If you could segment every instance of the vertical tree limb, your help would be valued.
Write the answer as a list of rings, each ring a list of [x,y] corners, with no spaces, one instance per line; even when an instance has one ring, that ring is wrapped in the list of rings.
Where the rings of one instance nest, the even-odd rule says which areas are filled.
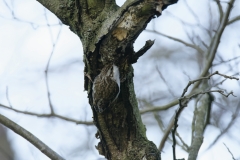
[[[194,114],[195,120],[193,123],[193,129],[192,127],[193,132],[192,137],[192,142],[189,151],[189,155],[188,160],[196,160],[198,155],[198,152],[203,142],[204,137],[203,136],[205,129],[205,128],[207,121],[208,114],[211,114],[207,112],[209,112],[209,108],[211,108],[212,103],[213,99],[211,95],[210,94],[212,93],[209,93],[202,96],[199,102],[199,104],[195,110]],[[205,90],[209,88],[207,80],[204,80],[202,84],[202,89]]]

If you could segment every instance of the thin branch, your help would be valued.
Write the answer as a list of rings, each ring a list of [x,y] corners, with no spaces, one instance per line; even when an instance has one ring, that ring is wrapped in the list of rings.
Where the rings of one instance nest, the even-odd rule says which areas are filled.
[[[174,122],[171,118],[170,122],[171,121],[166,129],[164,126],[164,124],[163,124],[161,119],[157,112],[153,112],[154,118],[155,118],[157,122],[159,127],[164,134],[159,145],[158,149],[159,149],[161,152],[163,148],[165,144],[165,143],[167,140],[172,141],[172,140],[169,136],[168,138],[169,132],[170,132],[173,125],[170,124]],[[145,100],[139,99],[138,99],[140,104],[141,102],[145,103],[143,104],[149,107],[153,107],[150,103]],[[186,147],[182,145],[178,142],[177,141],[177,145],[181,147],[181,148],[187,152],[187,151]],[[172,127],[169,127],[170,126]]]
[[[173,160],[176,160],[176,155],[175,148],[176,144],[175,133],[178,126],[177,123],[173,129],[172,128],[172,132],[173,146],[172,144],[173,152]]]
[[[214,66],[221,65],[221,64],[230,62],[234,60],[236,60],[240,58],[240,56],[236,56],[238,57],[235,57],[231,59],[225,60],[227,61],[222,61],[218,63],[211,65]]]
[[[164,134],[164,135],[161,139],[161,141],[158,148],[161,152],[164,146],[166,141],[168,140],[172,142],[172,140],[169,136],[168,138],[169,132],[170,132],[173,125],[171,125],[171,122],[169,124],[167,128],[166,129],[162,121],[160,116],[159,116],[158,112],[153,112],[154,117],[157,122],[159,127]],[[139,99],[138,98],[140,104],[141,103],[145,103],[143,104],[149,107],[153,107],[152,104],[151,104],[145,100]],[[177,141],[177,145],[181,147],[181,148],[187,152],[187,150],[186,146],[182,145],[178,142]],[[172,123],[175,121],[170,120]],[[170,126],[172,127],[169,127]]]
[[[173,101],[165,105],[161,106],[159,106],[151,108],[144,109],[139,112],[142,114],[144,114],[150,112],[159,111],[166,110],[178,104],[178,100],[173,100]]]
[[[173,14],[171,13],[173,12],[166,11],[166,13],[167,13],[181,22],[183,26],[187,26],[183,28],[186,32],[187,30],[186,31],[186,27],[190,26],[191,27],[195,27],[193,28],[198,27],[205,31],[209,37],[210,39],[211,37],[211,31],[203,26],[201,23],[196,24],[192,24],[184,20]],[[189,34],[188,33],[188,32],[185,33]],[[193,37],[190,38],[191,40],[192,38]],[[187,37],[189,38],[189,36]]]
[[[50,93],[49,89],[48,76],[48,72],[51,59],[56,47],[56,45],[59,39],[62,28],[62,24],[61,26],[56,39],[54,43],[53,40],[53,36],[51,31],[50,28],[49,28],[51,39],[53,43],[53,47],[49,58],[45,69],[45,78],[47,90],[47,94],[50,110],[52,115],[54,112],[53,106],[50,96],[51,96]],[[46,10],[46,8],[45,11],[45,16],[48,26],[49,24],[47,16]]]
[[[207,49],[209,49],[209,46],[203,41],[201,41],[202,45]]]
[[[165,128],[163,123],[160,117],[157,112],[153,112],[155,120],[157,121],[158,125],[162,132],[163,130],[164,132],[164,128]]]
[[[200,81],[205,79],[209,79],[214,75],[219,75],[224,77],[225,78],[233,80],[232,79],[238,80],[240,79],[232,76],[229,76],[222,74],[217,71],[215,71],[215,72],[205,77],[202,77],[192,81],[189,81],[188,85],[187,85],[183,91],[182,95],[180,96],[183,97],[188,90],[188,89],[191,85],[195,83],[199,83]]]
[[[43,118],[43,117],[46,118],[54,117],[57,118],[67,121],[76,123],[77,124],[89,125],[93,125],[93,122],[89,121],[81,121],[73,119],[59,115],[55,113],[43,114],[34,113],[34,112],[23,111],[16,109],[13,108],[2,104],[0,104],[0,107],[14,111],[18,113],[24,114],[28,115],[35,116]]]
[[[155,30],[151,30],[145,29],[147,30],[143,30],[149,32],[156,33],[162,36],[178,42],[183,44],[198,51],[200,53],[204,53],[204,52],[201,48],[197,46],[186,42],[180,39],[170,36],[167,35],[162,33]]]
[[[179,99],[177,99],[165,105],[161,106],[159,106],[151,108],[144,109],[139,112],[142,114],[143,114],[151,112],[158,111],[166,110],[178,104],[179,103]],[[222,74],[217,71],[213,73],[212,74],[207,76],[208,77],[203,77],[195,80],[193,81],[189,81],[189,83],[188,84],[184,90],[185,93],[182,93],[182,95],[186,93],[191,84],[198,83],[196,82],[202,80],[206,79],[210,79],[210,77],[216,74],[224,77],[230,79],[234,79],[238,80],[240,79],[232,76],[227,76]],[[189,92],[191,93],[186,96],[187,97],[191,97],[193,94],[192,95],[193,89]],[[225,93],[220,90],[216,91],[220,93],[223,94],[221,93]],[[231,91],[229,94],[228,92],[229,96],[231,94],[233,95]]]
[[[5,0],[4,1],[4,2],[6,6],[9,10],[11,13],[12,17],[10,18],[3,16],[0,15],[0,17],[4,18],[5,19],[11,20],[13,19],[14,21],[18,21],[18,22],[30,24],[33,29],[35,30],[40,27],[51,26],[58,26],[59,24],[60,23],[55,23],[50,25],[42,24],[38,24],[34,22],[28,21],[20,18],[16,16],[13,9],[7,4]]]
[[[195,82],[197,83],[203,80],[211,79],[210,78],[210,77],[216,74],[225,77],[223,78],[234,79],[238,80],[240,79],[235,77],[224,75],[222,74],[217,71],[209,75],[210,76],[200,78],[192,81],[189,81],[188,85],[187,85],[183,91],[183,92],[180,98],[179,99],[179,107],[176,112],[176,114],[174,120],[174,126],[172,130],[173,144],[173,155],[175,159],[175,148],[176,142],[175,135],[178,125],[178,119],[181,113],[185,107],[187,107],[188,102],[194,97],[199,96],[197,95],[202,94],[214,92],[218,92],[223,95],[227,97],[228,97],[231,93],[234,97],[233,92],[227,93],[229,94],[224,94],[224,91],[220,90],[219,90],[201,91],[201,92],[194,94],[188,97],[185,96],[186,93],[190,85],[194,84]]]
[[[0,115],[0,123],[2,124],[16,133],[27,140],[37,148],[44,154],[48,157],[53,160],[64,160],[64,158],[63,158],[50,148],[40,140],[31,133],[19,125],[9,119],[1,114]]]
[[[174,97],[177,97],[173,94],[175,93],[171,90],[171,85],[170,87],[169,83],[167,83],[166,79],[164,77],[157,66],[156,65],[156,69],[160,77],[163,81],[167,87],[170,94]]]
[[[228,5],[225,13],[222,20],[216,33],[214,36],[213,40],[212,40],[208,51],[207,52],[207,56],[208,56],[207,60],[208,60],[200,76],[198,77],[205,77],[207,74],[209,70],[209,69],[212,65],[212,63],[216,54],[217,49],[220,43],[220,40],[224,30],[226,27],[231,10],[233,6],[233,4],[235,0],[231,0]],[[199,80],[193,87],[193,91],[199,86],[200,82]]]
[[[193,11],[192,7],[190,7],[186,0],[182,1],[184,2],[186,7],[191,13],[191,14],[197,22],[199,25],[200,23],[200,22],[199,18],[195,12]]]
[[[225,94],[223,90],[210,90],[208,91],[203,91],[205,92],[202,91],[192,95],[188,97],[184,97],[180,100],[184,100],[183,99],[187,101],[186,102],[187,102],[193,98],[194,98],[199,95],[209,93],[217,92],[221,94],[226,97],[229,97],[227,96],[231,95],[235,97],[238,97],[234,95],[232,91],[228,93]],[[185,104],[185,102],[185,101],[182,103]]]
[[[227,25],[229,25],[239,20],[240,20],[240,15],[238,16],[237,16],[228,21]]]
[[[233,4],[233,0],[229,3],[229,5],[224,16],[216,33],[212,41],[208,51],[207,50],[207,55],[209,55],[208,60],[205,67],[199,77],[205,77],[207,74],[209,69],[212,65],[213,60],[215,56],[222,34],[226,26],[231,9]],[[141,114],[147,113],[147,112],[163,110],[167,109],[175,105],[177,105],[178,101],[176,100],[175,100],[170,103],[164,106],[157,107],[151,108],[146,109],[141,111]],[[146,31],[160,34],[161,35],[174,40],[182,43],[197,50],[196,46],[187,43],[179,39],[174,38],[166,35],[162,33],[156,31],[146,30]],[[198,87],[200,83],[201,82],[197,82],[193,87],[190,93],[193,93]]]
[[[174,124],[174,119],[175,115],[174,114],[170,121],[167,128],[166,128],[163,136],[161,140],[160,144],[158,148],[161,152],[162,151],[166,141],[170,133],[172,128],[173,128]]]
[[[12,15],[14,15],[14,9],[13,11],[12,7],[10,7],[6,1],[7,0],[3,0],[3,1],[7,8],[11,11]]]
[[[12,108],[12,105],[10,101],[9,96],[8,85],[6,88],[6,97],[9,104],[10,108]]]
[[[236,109],[232,115],[232,118],[230,122],[224,130],[223,128],[223,130],[216,138],[212,143],[211,146],[210,144],[207,150],[211,148],[225,133],[231,128],[234,123],[236,118],[238,117],[240,109],[240,102],[239,100],[238,107],[237,105]]]
[[[219,13],[219,20],[221,23],[223,16],[224,13],[223,12],[222,6],[220,2],[220,0],[214,0],[216,3],[218,7]]]
[[[140,57],[150,49],[154,43],[155,42],[151,40],[147,40],[149,41],[146,41],[145,45],[137,52],[135,53],[131,59],[131,63],[136,63],[139,58]]]
[[[183,146],[187,152],[188,150],[189,152],[189,147],[184,141],[181,137],[179,133],[176,131],[176,135],[179,139],[183,145]]]
[[[232,153],[225,143],[223,143],[227,149],[228,151],[231,155],[233,160],[236,160],[233,155]]]

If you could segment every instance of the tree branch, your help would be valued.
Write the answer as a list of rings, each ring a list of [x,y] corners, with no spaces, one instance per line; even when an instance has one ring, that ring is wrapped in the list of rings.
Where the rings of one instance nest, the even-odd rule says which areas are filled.
[[[199,77],[205,77],[207,74],[209,70],[209,69],[212,65],[212,63],[216,54],[217,49],[220,43],[220,40],[223,32],[227,25],[228,20],[233,4],[235,0],[231,0],[229,3],[228,7],[227,5],[226,13],[225,13],[217,31],[212,40],[209,48],[207,52],[207,61],[205,67]],[[200,82],[199,80],[193,87],[192,91],[193,91],[199,86]]]
[[[190,147],[188,160],[193,160],[197,159],[198,153],[199,150],[203,142],[203,136],[208,118],[207,118],[211,107],[213,99],[212,99],[210,94],[206,94],[201,97],[200,102],[201,104],[197,106],[194,112],[194,118],[192,128],[192,142]],[[207,80],[204,80],[202,84],[202,89],[205,90],[209,88]]]
[[[32,134],[23,128],[19,125],[9,119],[1,114],[0,115],[0,123],[7,127],[27,140],[37,148],[44,154],[48,157],[53,160],[64,160],[64,158],[63,158],[50,148],[40,140]]]
[[[228,21],[228,23],[226,24],[230,25],[235,22],[239,20],[240,20],[240,15],[238,16],[237,16]]]
[[[15,112],[28,115],[35,116],[43,118],[43,117],[46,118],[55,117],[66,121],[73,122],[77,124],[89,125],[93,125],[93,122],[89,121],[81,121],[73,119],[59,115],[53,112],[54,113],[44,114],[40,114],[32,112],[17,110],[19,109],[15,109],[11,107],[1,104],[0,103],[0,107],[2,107],[9,110],[15,111]]]
[[[145,113],[157,111],[166,110],[178,104],[178,100],[176,100],[178,99],[174,100],[171,102],[165,105],[161,106],[159,106],[151,108],[147,108],[140,111],[141,114],[145,114]]]
[[[145,45],[137,52],[135,53],[131,59],[132,64],[133,63],[136,63],[139,57],[140,57],[151,48],[154,43],[155,42],[151,40],[147,40],[149,41],[146,41]]]
[[[174,125],[174,116],[173,116],[170,121],[167,128],[166,128],[162,139],[158,148],[159,148],[160,151],[162,151],[164,147],[166,141],[168,137],[170,132],[171,132],[171,130]]]
[[[51,59],[55,50],[57,42],[58,42],[62,28],[62,23],[59,24],[61,24],[60,29],[58,33],[57,37],[55,41],[53,40],[53,36],[51,31],[50,28],[49,29],[51,38],[53,45],[53,47],[47,63],[45,70],[45,79],[47,91],[47,96],[50,109],[52,115],[54,112],[53,105],[51,99],[50,95],[51,96],[49,89],[48,74],[49,74],[48,70],[49,72],[49,67]],[[46,8],[45,10],[45,18],[47,22],[48,26],[49,26],[48,17],[47,19]]]
[[[225,143],[223,143],[227,149],[228,151],[231,155],[233,160],[236,160],[233,155],[232,153]]]
[[[187,46],[188,47],[192,48],[196,50],[200,53],[204,53],[204,51],[199,47],[193,44],[191,44],[182,40],[183,39],[180,39],[170,36],[167,35],[162,33],[155,30],[150,30],[146,29],[145,31],[155,33],[167,38],[168,38],[177,42],[182,43],[182,44]]]
[[[218,92],[223,95],[227,97],[228,97],[231,93],[234,97],[233,92],[227,93],[229,94],[224,94],[224,91],[220,90],[219,90],[201,91],[201,92],[194,94],[188,97],[185,96],[185,94],[187,91],[189,86],[192,84],[199,82],[203,80],[207,80],[208,79],[212,76],[216,74],[217,74],[224,77],[224,78],[233,79],[239,80],[239,78],[229,76],[221,74],[216,71],[212,74],[209,75],[209,76],[197,79],[189,82],[188,84],[183,91],[183,92],[180,98],[179,99],[179,107],[176,112],[174,120],[174,126],[172,130],[173,142],[173,155],[175,155],[175,146],[176,144],[175,135],[178,125],[178,119],[181,113],[185,107],[187,107],[188,102],[193,98],[199,95],[200,94],[204,94],[214,92]],[[199,142],[198,143],[199,145]]]
[[[157,111],[166,110],[178,104],[179,102],[179,100],[177,99],[163,106],[161,106],[150,108],[144,109],[139,112],[142,114],[144,114],[150,112]],[[190,86],[191,85],[198,82],[198,81],[206,79],[210,79],[210,77],[216,74],[225,77],[223,78],[234,79],[238,80],[240,79],[235,77],[224,75],[222,74],[217,71],[215,72],[210,75],[206,77],[204,77],[191,81],[189,81],[188,85],[187,85],[182,94],[182,95],[186,95],[185,94],[188,90],[188,89]],[[185,97],[190,97],[192,95],[193,89],[192,89],[188,95]],[[222,94],[222,92],[218,90],[216,91]],[[232,94],[231,92],[228,94]]]
[[[219,15],[220,22],[221,20],[222,22],[223,15],[223,11],[222,6],[220,2],[220,0],[214,0],[216,3],[218,7],[220,17]]]
[[[202,80],[209,79],[214,75],[219,75],[227,79],[231,79],[232,80],[233,79],[238,80],[240,79],[232,76],[229,76],[222,74],[217,71],[215,71],[215,72],[205,77],[199,78],[195,80],[191,81],[189,81],[189,82],[183,91],[182,95],[181,96],[181,97],[185,97],[184,96],[188,90],[189,87],[193,84],[201,81]]]
[[[240,110],[240,101],[239,101],[235,111],[232,115],[231,117],[232,117],[230,122],[227,126],[227,127],[222,130],[221,132],[209,146],[208,149],[209,149],[215,144],[216,144],[217,141],[231,128],[234,123],[236,118],[238,118],[238,117]]]
[[[182,146],[183,149],[188,152],[189,151],[189,147],[184,141],[181,137],[179,133],[176,131],[176,135],[179,139],[183,145]]]
[[[37,1],[54,14],[66,25],[70,25],[72,20],[74,19],[77,13],[77,11],[76,4],[74,0],[71,1],[67,0],[50,0],[52,1],[46,0],[37,0]],[[68,15],[72,15],[70,16],[66,16],[66,14]]]

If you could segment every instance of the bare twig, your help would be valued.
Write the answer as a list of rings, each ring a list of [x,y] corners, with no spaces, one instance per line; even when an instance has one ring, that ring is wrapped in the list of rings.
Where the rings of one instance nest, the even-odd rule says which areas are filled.
[[[170,133],[172,128],[173,128],[174,124],[174,120],[175,114],[171,119],[169,123],[167,128],[166,128],[163,136],[160,143],[159,147],[158,147],[160,151],[162,151],[166,141]]]
[[[221,132],[211,144],[211,146],[210,144],[207,150],[211,148],[225,133],[231,128],[234,123],[236,118],[238,117],[240,110],[240,100],[238,103],[238,107],[237,105],[236,109],[232,115],[232,118],[230,122],[225,129],[224,128]]]
[[[204,51],[199,47],[193,44],[191,44],[180,39],[170,36],[167,35],[162,33],[155,30],[149,30],[147,29],[143,31],[145,31],[154,33],[158,34],[162,36],[178,42],[183,44],[198,51],[200,53],[204,53]]]
[[[153,112],[155,120],[157,121],[158,125],[162,132],[163,130],[164,132],[164,128],[165,128],[160,116],[159,116],[157,112]]]
[[[167,104],[168,105],[159,106],[151,108],[144,109],[139,112],[142,114],[144,114],[150,112],[157,111],[166,110],[178,104],[178,100],[173,100],[173,101]]]
[[[232,153],[225,143],[223,143],[227,149],[228,151],[231,155],[233,160],[236,160],[233,155]]]
[[[173,144],[173,156],[175,156],[175,148],[176,142],[175,135],[178,125],[178,118],[180,115],[182,111],[187,105],[190,100],[194,97],[199,96],[197,95],[202,94],[214,92],[218,92],[223,95],[227,97],[231,94],[233,95],[233,92],[227,93],[229,94],[224,94],[224,91],[220,90],[219,90],[201,91],[201,92],[194,94],[188,97],[185,96],[186,93],[190,85],[195,84],[193,83],[201,82],[199,81],[210,79],[213,75],[217,75],[215,74],[225,77],[223,78],[234,79],[238,80],[240,79],[235,77],[224,75],[222,74],[217,71],[213,73],[206,77],[204,77],[191,81],[189,81],[188,85],[187,85],[183,91],[183,92],[180,98],[179,99],[179,107],[176,112],[176,114],[174,120],[174,126],[172,130]]]
[[[226,27],[228,20],[233,4],[235,0],[232,0],[230,1],[225,13],[221,22],[216,33],[213,38],[213,40],[212,40],[208,51],[207,52],[207,61],[205,67],[202,72],[200,76],[198,77],[205,77],[207,74],[209,70],[209,69],[212,65],[213,60],[216,54],[217,49],[220,43],[220,40],[223,32]],[[194,91],[199,85],[200,83],[200,81],[194,85],[192,90]]]
[[[188,84],[183,91],[182,95],[180,96],[183,97],[188,90],[188,89],[191,85],[195,83],[199,83],[200,81],[206,79],[210,79],[213,75],[217,75],[216,74],[225,77],[223,78],[232,79],[238,80],[240,79],[232,76],[229,76],[222,74],[217,71],[215,71],[215,72],[205,77],[204,77],[191,81],[190,80]]]
[[[12,105],[10,101],[9,96],[8,85],[6,88],[6,97],[9,104],[10,108],[12,108]]]
[[[173,129],[172,128],[172,132],[173,146],[172,144],[173,152],[173,160],[176,160],[176,155],[175,148],[176,144],[175,133],[178,126],[177,123]]]
[[[135,53],[131,59],[131,63],[136,63],[139,58],[140,57],[150,49],[154,43],[155,42],[151,40],[147,40],[149,41],[146,41],[145,45],[137,52]]]
[[[217,32],[216,33],[207,52],[208,58],[206,65],[199,77],[205,77],[207,74],[209,69],[212,65],[213,60],[215,56],[217,48],[218,48],[220,39],[224,30],[226,26],[231,9],[233,4],[233,0],[231,0],[222,20]],[[166,105],[152,108],[150,108],[140,111],[141,115],[142,114],[149,112],[156,111],[165,110],[174,106],[178,104],[178,100],[175,100]],[[177,41],[197,50],[201,53],[201,49],[200,51],[196,46],[185,42],[181,40],[164,34],[156,31],[150,30],[144,30],[146,31],[156,33],[171,39]],[[194,92],[198,87],[200,83],[199,81],[197,82],[196,82],[191,91],[190,94]]]
[[[11,13],[12,17],[11,18],[3,16],[0,15],[0,17],[4,18],[5,19],[9,19],[13,20],[12,19],[21,23],[26,23],[31,25],[34,30],[35,30],[40,27],[53,26],[58,26],[59,24],[60,23],[55,23],[50,25],[48,24],[49,25],[43,24],[39,24],[41,23],[37,24],[37,23],[25,20],[18,17],[16,15],[14,12],[14,11],[13,7],[10,7],[6,1],[7,0],[5,0],[3,1],[6,6]]]
[[[184,97],[180,99],[183,100],[184,100],[183,103],[185,106],[185,103],[192,99],[193,98],[194,98],[199,95],[202,94],[210,93],[217,92],[221,94],[226,97],[228,97],[230,95],[234,96],[235,97],[236,97],[233,93],[232,91],[228,93],[225,94],[223,90],[211,90],[207,91],[202,91],[192,95],[188,97]]]
[[[191,13],[191,14],[197,22],[199,25],[200,23],[200,22],[199,18],[193,10],[192,7],[190,7],[186,0],[182,1],[184,2],[186,7]]]
[[[232,61],[240,58],[240,56],[236,56],[238,57],[235,57],[231,59],[225,60],[227,61],[222,61],[218,63],[211,65],[213,66],[222,65],[220,64],[231,62]]]
[[[207,50],[207,55],[209,55],[207,63],[199,77],[205,77],[207,74],[209,69],[212,65],[213,60],[215,56],[219,43],[221,37],[224,29],[225,29],[226,25],[226,23],[228,19],[233,2],[230,2],[230,4],[228,8],[227,9],[226,14],[225,14],[221,23],[212,41],[208,51]],[[165,110],[174,106],[178,104],[178,100],[175,100],[166,105],[152,108],[150,108],[140,111],[142,115],[143,114],[149,112],[156,111]],[[184,44],[185,45],[195,49],[199,51],[200,53],[204,51],[198,49],[200,48],[196,46],[183,41],[180,39],[175,38],[156,31],[150,30],[144,30],[146,31],[156,33],[160,35],[164,36],[168,38],[179,42]],[[192,89],[190,93],[193,93],[198,87],[200,83],[201,82],[196,82]]]
[[[189,146],[186,144],[177,131],[176,130],[176,135],[182,143],[184,148],[185,148],[186,152],[187,151],[189,150]]]
[[[45,69],[45,78],[47,90],[47,96],[48,100],[51,113],[52,115],[54,112],[53,105],[51,100],[49,88],[48,77],[48,72],[51,59],[56,47],[57,41],[58,43],[59,37],[62,29],[62,25],[60,22],[61,26],[60,24],[60,29],[59,31],[56,39],[54,43],[53,38],[51,30],[49,29],[51,37],[52,43],[53,43],[53,47],[49,58]],[[46,7],[45,9],[45,17],[48,25],[50,28],[50,25],[48,21],[46,10]]]
[[[228,21],[227,25],[228,24],[229,25],[239,20],[240,20],[240,15],[238,16],[237,16]]]
[[[31,133],[26,130],[22,127],[9,119],[1,114],[0,115],[0,123],[7,127],[27,140],[37,148],[48,157],[53,160],[64,160],[64,158],[63,158],[54,151],[40,140]]]
[[[174,97],[177,97],[173,94],[175,93],[172,91],[170,84],[169,86],[169,82],[168,84],[167,82],[162,74],[157,66],[156,65],[156,69],[160,77],[168,88],[169,93]]]
[[[166,140],[172,141],[172,140],[169,136],[168,138],[169,132],[170,132],[173,125],[170,124],[174,122],[174,115],[173,117],[170,121],[170,123],[169,123],[167,128],[165,128],[165,127],[161,119],[161,118],[157,112],[153,112],[154,118],[155,118],[157,122],[159,127],[164,134],[162,138],[158,148],[159,148],[159,149],[161,152],[165,144]],[[139,101],[139,103],[145,103],[143,104],[149,107],[153,107],[152,104],[151,104],[147,101],[142,99],[138,99]],[[176,142],[178,146],[179,146],[184,150],[187,152],[187,150],[185,146],[180,144],[179,142]],[[170,126],[172,127],[169,127]]]
[[[223,17],[223,11],[222,6],[220,2],[220,0],[214,0],[216,3],[218,7],[219,13],[219,19],[220,23]]]
[[[13,108],[2,104],[0,104],[0,107],[4,107],[3,108],[11,110],[16,112],[19,113],[28,115],[40,117],[42,118],[43,117],[47,118],[54,117],[67,121],[76,123],[77,124],[92,125],[93,125],[93,122],[89,121],[81,121],[73,119],[59,115],[55,113],[43,114],[34,113],[34,112],[23,111],[16,109]]]
[[[185,103],[188,103],[189,100],[199,95],[200,94],[204,94],[213,92],[217,92],[227,97],[230,95],[233,95],[234,97],[233,92],[232,92],[225,94],[223,90],[216,90],[202,91],[195,94],[184,96],[186,93],[191,84],[193,84],[198,81],[210,79],[213,75],[219,75],[224,77],[225,78],[230,79],[234,79],[238,80],[240,79],[232,76],[229,76],[222,74],[217,71],[211,74],[206,77],[203,77],[196,80],[190,81],[184,90],[181,97],[185,99]],[[178,104],[180,102],[177,100],[175,100],[170,103],[164,106],[161,106],[152,108],[148,108],[140,111],[141,115],[142,114],[155,111],[166,110]],[[160,152],[162,150],[170,132],[171,132],[171,128],[175,125],[174,124],[175,119],[173,118],[177,115],[174,115],[172,119],[170,121],[168,126],[165,130],[163,137],[158,148],[159,148]],[[180,97],[179,101],[181,99]]]
[[[206,32],[210,39],[211,37],[212,39],[211,32],[213,31],[205,27],[200,23],[194,24],[192,24],[182,19],[175,15],[171,12],[165,11],[167,13],[181,22],[183,26],[186,26],[195,27],[193,28],[198,27],[202,29],[202,30]],[[189,36],[187,31],[186,33],[189,39],[192,39],[192,36]],[[186,29],[185,29],[186,27],[182,28],[186,31]]]

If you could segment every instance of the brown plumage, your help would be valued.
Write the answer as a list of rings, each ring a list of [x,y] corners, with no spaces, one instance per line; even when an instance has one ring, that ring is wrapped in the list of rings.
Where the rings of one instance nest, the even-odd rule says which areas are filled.
[[[98,112],[102,113],[111,103],[112,102],[117,99],[118,95],[120,91],[120,84],[119,71],[118,67],[113,64],[114,65],[108,65],[104,67],[98,76],[94,79],[93,86],[93,90],[92,94],[93,98],[93,105],[97,112]]]

